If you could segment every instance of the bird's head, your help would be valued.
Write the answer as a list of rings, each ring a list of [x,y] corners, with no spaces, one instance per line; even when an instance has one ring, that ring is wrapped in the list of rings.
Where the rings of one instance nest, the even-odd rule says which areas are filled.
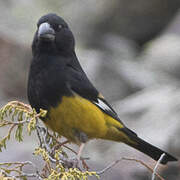
[[[66,22],[60,17],[55,14],[51,13],[46,15],[45,15],[40,18],[37,24],[37,30],[35,34],[32,46],[33,53],[40,51],[55,53],[68,53],[74,51],[75,42],[74,37]]]

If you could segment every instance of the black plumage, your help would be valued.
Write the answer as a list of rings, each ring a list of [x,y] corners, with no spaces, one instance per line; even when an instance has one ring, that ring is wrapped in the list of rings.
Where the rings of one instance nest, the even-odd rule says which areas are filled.
[[[169,161],[176,161],[177,159],[169,154],[150,144],[139,138],[134,132],[129,129],[122,123],[117,114],[104,98],[92,84],[89,80],[78,61],[75,51],[75,42],[73,34],[65,21],[60,17],[55,14],[48,14],[42,17],[41,17],[37,24],[37,31],[35,34],[32,46],[33,59],[32,60],[29,74],[28,85],[28,98],[31,105],[38,113],[41,108],[47,110],[49,115],[44,120],[51,128],[72,141],[78,144],[84,143],[90,139],[98,138],[123,142],[137,149],[153,158],[153,159],[158,160],[163,152],[167,154],[161,164],[165,164]]]

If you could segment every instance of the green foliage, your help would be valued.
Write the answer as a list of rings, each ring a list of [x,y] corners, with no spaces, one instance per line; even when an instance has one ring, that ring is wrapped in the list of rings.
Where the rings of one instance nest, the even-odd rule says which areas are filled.
[[[23,141],[23,129],[25,124],[28,124],[27,127],[29,134],[36,128],[36,122],[37,118],[41,117],[45,117],[45,116],[47,112],[46,111],[41,109],[39,114],[37,114],[35,110],[30,108],[30,106],[20,102],[16,101],[11,101],[13,102],[10,102],[6,105],[0,109],[0,127],[10,126],[9,127],[8,134],[3,138],[0,141],[0,151],[2,151],[2,148],[6,148],[6,144],[8,139],[9,141],[12,132],[16,127],[15,136],[16,140],[20,142]]]
[[[16,101],[12,101],[0,109],[0,128],[4,127],[8,127],[7,135],[0,139],[0,152],[3,148],[6,149],[7,140],[10,140],[13,129],[15,132],[15,139],[19,142],[23,141],[23,130],[28,132],[31,136],[32,131],[36,130],[40,143],[40,147],[36,148],[34,154],[43,158],[44,162],[44,167],[40,172],[38,169],[33,163],[29,161],[23,162],[12,162],[0,163],[0,180],[12,180],[21,179],[25,180],[29,177],[34,177],[38,179],[47,180],[59,180],[57,179],[66,180],[75,180],[79,179],[83,180],[87,180],[89,176],[94,176],[99,178],[96,172],[92,171],[86,171],[88,170],[83,171],[79,169],[75,168],[67,168],[62,162],[61,156],[68,159],[68,155],[66,153],[63,149],[63,145],[59,141],[60,138],[58,134],[54,133],[52,135],[47,131],[43,130],[46,129],[38,125],[39,118],[45,117],[47,112],[41,109],[38,115],[35,110],[28,105],[21,102]],[[31,165],[35,170],[35,174],[27,174],[23,172],[23,168],[28,165]],[[11,175],[12,173],[17,175],[13,176]]]
[[[55,164],[57,165],[53,168],[51,165],[51,163],[48,154],[45,149],[39,148],[37,148],[34,153],[36,155],[41,155],[46,163],[50,170],[50,173],[48,177],[43,179],[46,180],[55,180],[59,179],[64,180],[78,180],[76,179],[87,180],[88,178],[88,176],[94,176],[98,177],[97,173],[92,171],[91,172],[87,171],[83,172],[79,170],[76,168],[72,168],[66,169],[62,164],[58,163]],[[56,161],[59,162],[60,158],[59,159],[59,155],[63,152],[61,151],[56,150],[55,152],[55,156],[54,156]]]

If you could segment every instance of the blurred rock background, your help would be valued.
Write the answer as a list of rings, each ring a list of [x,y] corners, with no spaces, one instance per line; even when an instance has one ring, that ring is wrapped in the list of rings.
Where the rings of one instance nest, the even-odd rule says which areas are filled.
[[[74,1],[59,0],[49,1],[21,0],[17,1],[9,0],[0,2],[0,99],[1,106],[11,100],[20,100],[27,103],[26,90],[28,71],[31,58],[31,44],[34,33],[36,29],[36,23],[39,17],[49,12],[55,12],[64,18],[69,24],[76,38],[76,51],[83,67],[94,84],[103,94],[112,105],[126,125],[135,131],[143,138],[153,144],[171,153],[176,156],[180,156],[180,142],[178,139],[180,136],[180,27],[180,0],[153,0],[149,1],[139,0],[88,0],[84,1],[78,0]],[[113,161],[121,157],[129,157],[140,159],[152,166],[156,163],[146,156],[122,144],[111,142],[94,140],[85,147],[84,155],[91,158],[89,163],[93,170],[100,170]],[[117,165],[102,176],[102,179],[109,180],[143,180],[150,179],[151,175],[145,168],[138,164],[126,161],[122,161]],[[31,160],[38,164],[39,160],[31,154],[37,144],[37,139],[32,137],[26,137],[25,142],[20,144],[12,141],[8,145],[8,150],[0,153],[0,161]],[[167,166],[161,166],[158,171],[167,180],[180,180],[180,172],[179,163],[172,163]],[[5,129],[0,131],[0,137],[4,136],[7,130]]]

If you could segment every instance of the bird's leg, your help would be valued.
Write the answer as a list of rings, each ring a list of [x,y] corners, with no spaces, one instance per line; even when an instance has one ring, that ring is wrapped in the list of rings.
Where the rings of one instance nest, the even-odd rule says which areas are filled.
[[[82,158],[81,155],[83,150],[85,146],[85,143],[81,143],[80,148],[79,146],[79,150],[77,154],[77,166],[79,162],[82,161],[83,169],[84,167],[87,171],[89,168],[87,164],[86,165],[85,159],[90,159],[88,158]]]
[[[85,145],[85,143],[81,143],[80,148],[79,146],[79,150],[77,156],[77,160],[80,161],[81,159],[81,155]]]
[[[81,157],[82,151],[85,145],[85,143],[81,143],[81,146],[80,144],[79,150],[75,159],[74,160],[73,167],[75,168],[79,168],[79,162],[81,161]]]
[[[75,158],[73,158],[73,161],[67,162],[68,166],[71,165],[73,165],[71,166],[75,168],[79,168],[78,166],[80,161],[82,160],[82,162],[83,166],[87,169],[88,167],[84,161],[84,158],[81,157],[82,152],[84,148],[85,144],[88,140],[88,139],[87,135],[83,132],[79,132],[78,130],[74,129],[74,136],[76,139],[79,145],[80,142],[80,146],[77,154]]]
[[[64,160],[65,166],[69,168],[71,167],[80,169],[79,165],[78,167],[80,160],[81,162],[81,157],[82,151],[85,145],[85,143],[81,143],[80,148],[79,146],[79,150],[75,158],[74,158],[70,160]]]

